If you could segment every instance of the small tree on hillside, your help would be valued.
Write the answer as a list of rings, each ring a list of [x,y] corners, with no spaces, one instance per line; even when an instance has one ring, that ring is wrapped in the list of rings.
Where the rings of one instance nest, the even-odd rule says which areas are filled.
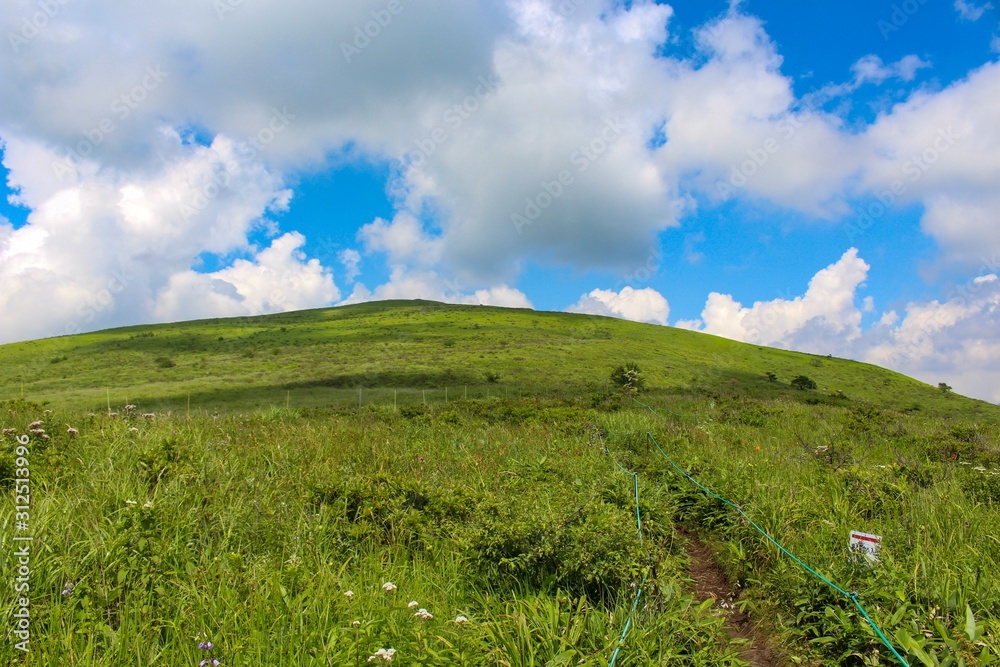
[[[637,364],[633,362],[629,362],[615,368],[612,372],[610,378],[612,384],[620,390],[622,394],[629,396],[633,396],[637,395],[645,389],[645,382],[641,370]]]
[[[952,391],[952,387],[948,385],[948,384],[944,382],[939,382],[938,387],[941,392],[946,394]]]
[[[791,381],[791,385],[801,390],[813,390],[817,389],[817,384],[807,376],[803,375],[799,375]]]

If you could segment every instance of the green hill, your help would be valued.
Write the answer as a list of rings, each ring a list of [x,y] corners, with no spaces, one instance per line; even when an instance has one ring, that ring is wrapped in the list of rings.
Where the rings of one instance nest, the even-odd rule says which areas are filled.
[[[0,665],[107,667],[185,665],[324,667],[388,662],[433,667],[728,665],[913,665],[971,667],[998,663],[1000,641],[1000,407],[952,394],[869,364],[742,344],[703,334],[600,317],[409,301],[377,303],[268,316],[134,327],[0,346],[0,547],[0,580],[8,582],[8,603],[0,606]],[[850,547],[857,531],[881,538],[877,562]],[[644,391],[615,385],[635,363]]]
[[[228,410],[267,406],[357,405],[359,387],[367,402],[444,401],[446,388],[451,398],[493,395],[587,397],[602,389],[612,367],[630,360],[640,365],[653,394],[699,397],[736,394],[842,404],[863,400],[901,411],[920,411],[942,417],[997,421],[1000,409],[990,404],[947,394],[918,381],[872,365],[745,344],[695,332],[595,316],[476,306],[457,306],[424,301],[389,301],[249,318],[220,319],[133,327],[0,346],[0,398],[24,398],[57,406],[95,409],[127,400],[151,412],[183,409]],[[817,382],[817,391],[797,391],[789,382],[801,374]]]

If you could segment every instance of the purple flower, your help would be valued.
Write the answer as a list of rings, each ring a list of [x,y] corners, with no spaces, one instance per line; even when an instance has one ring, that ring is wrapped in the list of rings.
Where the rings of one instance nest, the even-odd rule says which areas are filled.
[[[199,662],[199,667],[207,667],[209,664],[213,667],[217,667],[221,664],[218,660],[214,659],[206,659]]]
[[[197,647],[201,650],[210,650],[213,648],[213,644],[209,641],[205,641],[207,642],[203,642],[199,643],[199,647]]]

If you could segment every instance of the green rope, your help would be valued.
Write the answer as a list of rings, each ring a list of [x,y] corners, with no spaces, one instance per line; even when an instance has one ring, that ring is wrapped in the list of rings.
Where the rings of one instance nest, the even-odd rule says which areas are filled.
[[[641,523],[640,505],[638,479],[638,474],[625,468],[610,451],[599,430],[594,429],[604,451],[621,471],[632,476],[634,492],[636,521],[638,534],[641,548],[643,545],[643,537]],[[607,667],[614,667],[624,642],[631,627],[633,618],[646,580],[644,576],[642,581],[637,588],[631,609],[619,638],[618,642]]]
[[[889,648],[900,663],[905,667],[909,665],[868,614],[860,602],[855,591],[849,593],[816,571],[803,561],[789,551],[772,537],[748,516],[741,507],[716,493],[701,483],[676,464],[665,452],[652,434],[648,431],[646,434],[660,453],[674,469],[710,496],[717,499],[736,510],[743,518],[765,538],[801,567],[837,592],[851,600],[885,646]]]

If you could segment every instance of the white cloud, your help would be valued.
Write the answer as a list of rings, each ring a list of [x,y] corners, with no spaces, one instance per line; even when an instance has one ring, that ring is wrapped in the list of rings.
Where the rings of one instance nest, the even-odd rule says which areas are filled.
[[[744,307],[730,295],[713,292],[709,296],[700,320],[680,322],[676,325],[745,342],[826,354],[843,346],[844,341],[851,341],[860,337],[861,312],[855,304],[858,289],[866,279],[870,266],[859,257],[856,249],[851,248],[835,263],[817,273],[810,281],[807,291],[801,296],[754,302],[753,307]]]
[[[611,290],[596,289],[581,297],[577,303],[567,308],[567,312],[609,316],[641,322],[666,325],[670,311],[667,299],[653,288],[635,289],[627,285],[619,293]]]
[[[59,175],[50,167],[60,156],[36,143],[17,139],[8,141],[4,159],[20,201],[32,209],[26,224],[14,230],[11,225],[0,225],[0,310],[32,314],[4,326],[4,341],[76,332],[157,319],[152,296],[168,284],[175,275],[188,273],[202,252],[225,256],[250,250],[247,235],[263,225],[267,212],[285,209],[290,195],[281,180],[259,163],[242,158],[233,142],[220,135],[210,146],[184,147],[175,133],[160,133],[161,164],[146,172],[124,171],[83,161],[76,170]],[[190,308],[198,310],[200,297],[218,304],[217,295],[192,293]]]
[[[338,254],[338,258],[345,270],[345,281],[349,283],[353,281],[360,273],[359,267],[361,260],[361,255],[357,250],[349,248],[341,250]]]
[[[151,311],[155,319],[162,321],[173,321],[206,318],[263,314],[327,306],[339,299],[340,295],[331,275],[314,259],[309,260],[298,250],[306,241],[301,234],[292,232],[273,240],[270,246],[257,253],[252,260],[238,259],[231,266],[212,273],[197,273],[191,270],[173,274],[165,287],[157,292]]]
[[[676,322],[676,326],[702,331],[741,341],[821,354],[832,354],[857,359],[893,369],[932,384],[946,382],[960,393],[1000,403],[1000,342],[995,334],[1000,328],[1000,280],[994,272],[998,268],[995,260],[980,267],[980,274],[968,283],[954,288],[944,300],[918,301],[907,304],[903,318],[894,310],[885,311],[871,329],[861,332],[862,309],[869,313],[873,304],[865,297],[861,310],[855,306],[858,292],[870,268],[852,248],[836,263],[818,272],[811,281],[805,295],[755,303],[751,308],[744,307],[729,295],[710,293],[701,320]]]
[[[992,62],[974,71],[969,76],[938,92],[920,91],[882,115],[864,133],[867,157],[859,191],[874,193],[891,205],[900,207],[916,203],[925,205],[921,226],[942,248],[944,260],[973,268],[982,262],[983,248],[1000,248],[1000,200],[995,185],[1000,181],[1000,125],[995,121],[1000,114],[1000,63]]]
[[[930,67],[929,63],[916,56],[911,54],[890,65],[885,65],[878,55],[868,55],[858,60],[852,67],[855,76],[854,87],[867,83],[880,84],[891,78],[899,78],[905,81],[911,81],[919,69]]]
[[[1000,343],[996,335],[1000,328],[1000,281],[995,274],[986,274],[955,288],[944,301],[915,302],[907,304],[903,320],[886,319],[866,334],[864,344],[859,349],[859,357],[869,362],[889,367],[933,384],[945,381],[960,393],[1000,403]]]
[[[961,19],[969,21],[978,21],[986,11],[993,8],[993,4],[988,2],[981,5],[977,5],[973,2],[966,0],[955,0],[954,7],[959,13]]]

